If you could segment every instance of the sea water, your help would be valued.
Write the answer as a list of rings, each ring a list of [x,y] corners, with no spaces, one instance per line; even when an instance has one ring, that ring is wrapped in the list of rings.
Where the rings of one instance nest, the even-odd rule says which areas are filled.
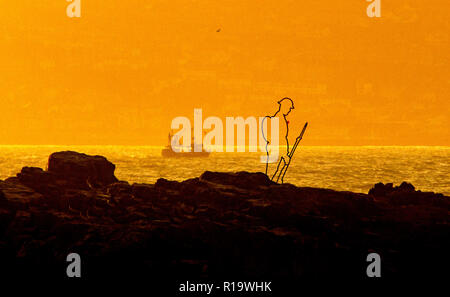
[[[418,190],[438,192],[450,195],[450,147],[392,146],[393,147],[379,146],[338,147],[334,146],[303,146],[298,149],[293,157],[291,165],[285,177],[285,182],[300,186],[328,188],[337,190],[367,193],[374,184],[378,182],[400,184],[403,180],[412,183]],[[208,158],[163,158],[160,153],[163,147],[153,146],[8,146],[0,146],[0,179],[14,176],[25,166],[46,167],[49,155],[53,152],[71,150],[88,154],[103,155],[116,165],[116,176],[121,180],[125,180],[129,182],[154,183],[159,177],[179,181],[200,176],[205,171],[237,172],[236,171],[264,172],[266,166],[260,162],[261,153],[212,153]]]

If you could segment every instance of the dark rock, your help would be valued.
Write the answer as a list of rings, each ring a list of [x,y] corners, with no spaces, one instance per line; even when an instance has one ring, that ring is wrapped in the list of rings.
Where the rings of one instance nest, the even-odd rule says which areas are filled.
[[[380,201],[384,201],[396,206],[407,205],[432,205],[441,207],[445,207],[448,203],[448,199],[445,199],[442,194],[437,194],[430,192],[426,192],[416,191],[414,186],[411,184],[406,182],[402,182],[400,186],[393,187],[392,183],[387,184],[385,185],[381,183],[376,184],[369,192],[369,195],[375,197]]]
[[[153,198],[157,196],[157,192],[154,185],[144,184],[140,184],[136,183],[132,185],[132,194],[137,198],[145,199],[149,199]]]
[[[408,192],[415,192],[415,187],[411,184],[406,182],[402,182],[400,186],[398,188],[399,191]]]
[[[251,185],[252,187],[259,186],[268,186],[276,184],[270,180],[264,173],[253,173],[245,172],[229,173],[215,172],[205,171],[200,177],[200,181],[205,181],[223,185],[232,185],[243,188],[246,188]]]
[[[21,234],[25,237],[27,238],[31,238],[31,236],[30,231],[34,231],[37,227],[34,223],[32,218],[33,214],[32,213],[25,210],[19,210],[15,212],[15,215],[12,221],[8,227],[7,232],[11,235],[17,234]],[[29,234],[24,234],[24,230],[27,233]],[[18,241],[21,239],[17,237]]]
[[[41,168],[33,167],[24,167],[21,171],[17,176],[20,182],[24,184],[28,184],[35,185],[43,184],[54,183],[56,179],[54,175],[50,173],[45,171]]]
[[[17,182],[13,182],[13,180],[8,181],[0,181],[0,190],[3,194],[3,198],[0,200],[0,204],[3,204],[13,209],[19,210],[17,209],[23,210],[28,208],[32,205],[39,205],[43,202],[44,198],[41,194],[37,193],[30,188],[22,184]]]
[[[121,194],[123,195],[113,197],[113,201],[119,205],[121,207],[127,207],[136,204],[137,202],[131,194]]]
[[[84,212],[88,210],[94,203],[93,199],[90,197],[88,193],[81,191],[68,191],[64,196],[62,200],[64,204],[59,207],[60,210],[64,205],[66,200],[67,202],[67,206],[71,208],[72,209]]]
[[[155,186],[155,187],[159,189],[162,188],[174,190],[178,190],[179,189],[181,185],[179,182],[175,181],[170,181],[166,179],[162,178],[159,178],[156,183]]]
[[[377,183],[373,188],[369,190],[369,195],[378,196],[386,196],[398,193],[398,192],[405,193],[410,193],[415,192],[415,187],[411,184],[406,182],[402,182],[400,186],[393,187],[393,183],[382,184],[384,183]]]
[[[49,172],[45,171],[41,168],[31,167],[23,167],[21,172],[17,174],[17,178],[19,182],[25,185],[39,193],[51,198],[55,198],[55,199],[61,195],[60,186],[56,185],[57,179],[55,175]]]
[[[382,183],[376,183],[373,188],[370,189],[368,194],[370,195],[377,196],[384,196],[388,194],[394,190],[393,188],[393,184],[391,183],[387,183],[386,185]]]
[[[17,176],[0,182],[0,256],[3,271],[22,277],[25,272],[31,273],[38,262],[39,276],[64,275],[65,258],[69,252],[78,251],[85,262],[83,273],[85,278],[134,277],[144,276],[157,282],[162,278],[193,279],[263,279],[288,278],[298,280],[303,277],[333,278],[337,276],[357,279],[365,276],[362,266],[369,250],[373,249],[383,256],[383,277],[426,276],[439,273],[430,263],[441,263],[450,247],[448,241],[449,227],[449,198],[440,194],[417,192],[411,184],[403,183],[396,188],[391,184],[377,184],[366,194],[274,184],[264,174],[243,172],[233,173],[206,172],[199,177],[180,182],[159,179],[155,185],[118,182],[114,175],[114,165],[102,157],[93,157],[72,152],[53,153],[49,161],[49,171],[25,166]],[[402,254],[405,259],[393,257]]]
[[[0,238],[2,237],[7,227],[15,216],[15,211],[11,209],[5,209],[0,206]]]
[[[120,181],[120,182],[113,183],[107,186],[107,192],[108,194],[113,196],[117,196],[125,194],[131,194],[132,190],[132,188],[129,184],[129,183],[124,181]]]
[[[70,151],[66,151],[64,152],[57,152],[50,155],[48,163],[48,172],[52,173],[59,178],[65,179],[83,187],[89,186],[98,187],[105,186],[118,181],[114,174],[115,169],[115,165],[110,162],[103,156],[90,156],[88,155]]]

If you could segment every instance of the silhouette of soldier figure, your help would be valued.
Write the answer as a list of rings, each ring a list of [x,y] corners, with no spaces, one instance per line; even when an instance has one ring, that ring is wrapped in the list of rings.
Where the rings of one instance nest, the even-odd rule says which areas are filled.
[[[286,143],[286,151],[283,151],[280,159],[276,169],[274,173],[270,179],[278,183],[281,178],[281,183],[285,182],[284,181],[284,177],[289,166],[293,155],[299,143],[302,138],[305,131],[308,123],[305,124],[302,131],[297,138],[291,150],[289,143],[289,121],[287,117],[294,108],[294,103],[291,98],[286,97],[278,101],[279,107],[275,114],[271,116],[267,116],[263,119],[261,127],[262,127],[262,135],[266,143],[265,147],[267,156],[265,172],[267,176],[268,174],[269,152],[268,147],[270,142],[264,134],[264,121],[270,118],[276,117],[280,112],[283,116],[281,131],[285,131],[284,136]]]

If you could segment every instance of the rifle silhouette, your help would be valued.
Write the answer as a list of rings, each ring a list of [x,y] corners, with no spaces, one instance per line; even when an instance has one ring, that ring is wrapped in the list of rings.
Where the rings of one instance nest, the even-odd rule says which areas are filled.
[[[289,168],[292,158],[299,144],[302,139],[308,125],[308,122],[306,122],[299,136],[297,137],[292,149],[291,150],[287,155],[288,159],[289,157],[289,162],[288,160],[287,164],[283,156],[281,158],[277,166],[277,169],[274,174],[271,180],[273,181],[279,170],[279,168],[281,164],[281,162],[284,162],[283,166],[280,171],[276,180],[277,184],[281,176],[281,180],[282,184],[284,181],[284,177],[288,168]]]

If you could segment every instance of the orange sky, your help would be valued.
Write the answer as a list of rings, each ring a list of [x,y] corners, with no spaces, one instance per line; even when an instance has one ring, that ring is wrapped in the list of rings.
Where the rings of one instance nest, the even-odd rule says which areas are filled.
[[[279,99],[289,95],[297,105],[291,121],[295,129],[300,129],[306,119],[310,124],[303,144],[314,145],[450,145],[449,96],[449,33],[450,3],[443,0],[382,0],[382,19],[371,19],[366,16],[366,0],[341,1],[259,0],[134,0],[120,1],[82,0],[82,18],[69,20],[65,11],[68,4],[65,0],[0,0],[0,144],[119,144],[140,145],[165,144],[171,121],[176,116],[193,117],[193,108],[203,108],[203,116],[262,116],[273,112]]]

